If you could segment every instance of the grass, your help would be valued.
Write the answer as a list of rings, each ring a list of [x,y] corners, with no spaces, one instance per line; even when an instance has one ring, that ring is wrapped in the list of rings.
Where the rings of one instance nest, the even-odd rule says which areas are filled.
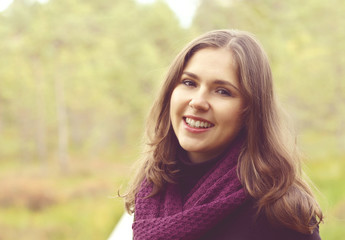
[[[102,161],[82,161],[73,160],[69,170],[66,174],[59,173],[54,164],[48,164],[43,167],[31,164],[21,165],[17,163],[1,163],[0,178],[0,240],[11,239],[41,240],[46,239],[52,240],[79,239],[107,239],[123,212],[123,200],[114,196],[121,185],[125,184],[130,176],[129,170],[131,162],[122,161],[118,162]],[[345,179],[345,162],[343,157],[329,157],[307,162],[305,168],[306,173],[312,180],[320,191],[317,196],[325,214],[325,221],[320,227],[320,232],[322,239],[333,240],[345,239],[345,193],[344,189]]]
[[[345,158],[337,156],[338,157],[332,157],[324,158],[308,162],[305,170],[307,174],[313,181],[319,190],[316,194],[323,211],[325,217],[324,222],[320,227],[320,234],[322,239],[335,240],[344,239],[345,233],[345,187]]]
[[[44,239],[54,240],[73,239],[107,239],[123,212],[123,200],[115,197],[117,189],[126,181],[127,166],[121,163],[102,162],[92,163],[88,162],[81,165],[75,164],[68,174],[62,174],[52,171],[42,173],[42,169],[38,166],[31,167],[25,166],[25,170],[17,166],[7,167],[0,174],[0,240],[7,239],[33,239],[37,240]]]

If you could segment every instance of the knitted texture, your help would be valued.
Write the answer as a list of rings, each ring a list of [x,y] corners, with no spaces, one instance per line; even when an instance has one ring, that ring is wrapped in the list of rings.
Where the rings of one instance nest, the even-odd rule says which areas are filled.
[[[152,185],[144,183],[138,194],[136,199],[135,218],[133,225],[134,240],[144,240],[148,239],[152,240],[165,239],[163,240],[189,239],[187,240],[197,239],[240,206],[247,198],[244,190],[238,178],[236,168],[241,146],[241,141],[237,141],[233,145],[227,155],[217,162],[217,164],[204,175],[187,195],[185,202],[183,202],[179,184],[183,184],[183,182],[176,184],[167,184],[165,190],[154,196],[149,198],[145,198],[152,190]]]

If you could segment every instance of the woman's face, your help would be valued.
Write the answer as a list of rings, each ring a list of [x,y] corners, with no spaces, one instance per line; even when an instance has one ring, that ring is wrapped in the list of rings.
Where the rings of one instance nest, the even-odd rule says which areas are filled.
[[[244,105],[244,101],[239,90],[239,85],[234,62],[232,55],[230,51],[222,48],[206,48],[195,53],[186,65],[180,80],[173,92],[171,97],[170,110],[170,115],[173,128],[177,138],[183,149],[186,150],[191,161],[197,163],[209,160],[221,154],[234,139],[237,136],[243,125],[242,116],[242,112]]]

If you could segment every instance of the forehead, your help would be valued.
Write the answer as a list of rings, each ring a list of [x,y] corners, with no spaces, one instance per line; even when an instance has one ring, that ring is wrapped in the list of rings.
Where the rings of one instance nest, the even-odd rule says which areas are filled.
[[[234,61],[231,50],[224,48],[205,48],[196,52],[188,61],[183,71],[186,72],[190,72],[195,74],[200,75],[206,78],[213,78],[227,80],[237,80],[236,67],[235,61]]]
[[[215,47],[205,47],[207,48],[202,48],[191,54],[184,64],[183,70],[190,66],[192,61],[193,63],[197,62],[199,65],[205,63],[209,64],[213,60],[214,63],[218,62],[219,63],[225,63],[227,64],[236,71],[237,71],[238,65],[236,60],[234,57],[233,51],[229,48],[223,47],[219,48]],[[194,60],[197,59],[198,61]],[[205,61],[200,61],[203,60]]]

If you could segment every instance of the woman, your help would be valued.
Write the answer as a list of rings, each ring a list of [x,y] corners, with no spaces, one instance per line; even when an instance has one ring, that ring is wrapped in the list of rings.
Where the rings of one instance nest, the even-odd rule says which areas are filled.
[[[147,125],[147,148],[143,156],[143,162],[126,198],[126,209],[135,215],[133,226],[134,239],[287,239],[319,239],[318,225],[322,220],[322,213],[307,184],[301,177],[300,161],[294,138],[287,124],[283,122],[274,96],[270,66],[264,50],[251,34],[242,31],[228,30],[217,30],[205,34],[194,40],[181,51],[171,65],[159,95],[152,108]]]

